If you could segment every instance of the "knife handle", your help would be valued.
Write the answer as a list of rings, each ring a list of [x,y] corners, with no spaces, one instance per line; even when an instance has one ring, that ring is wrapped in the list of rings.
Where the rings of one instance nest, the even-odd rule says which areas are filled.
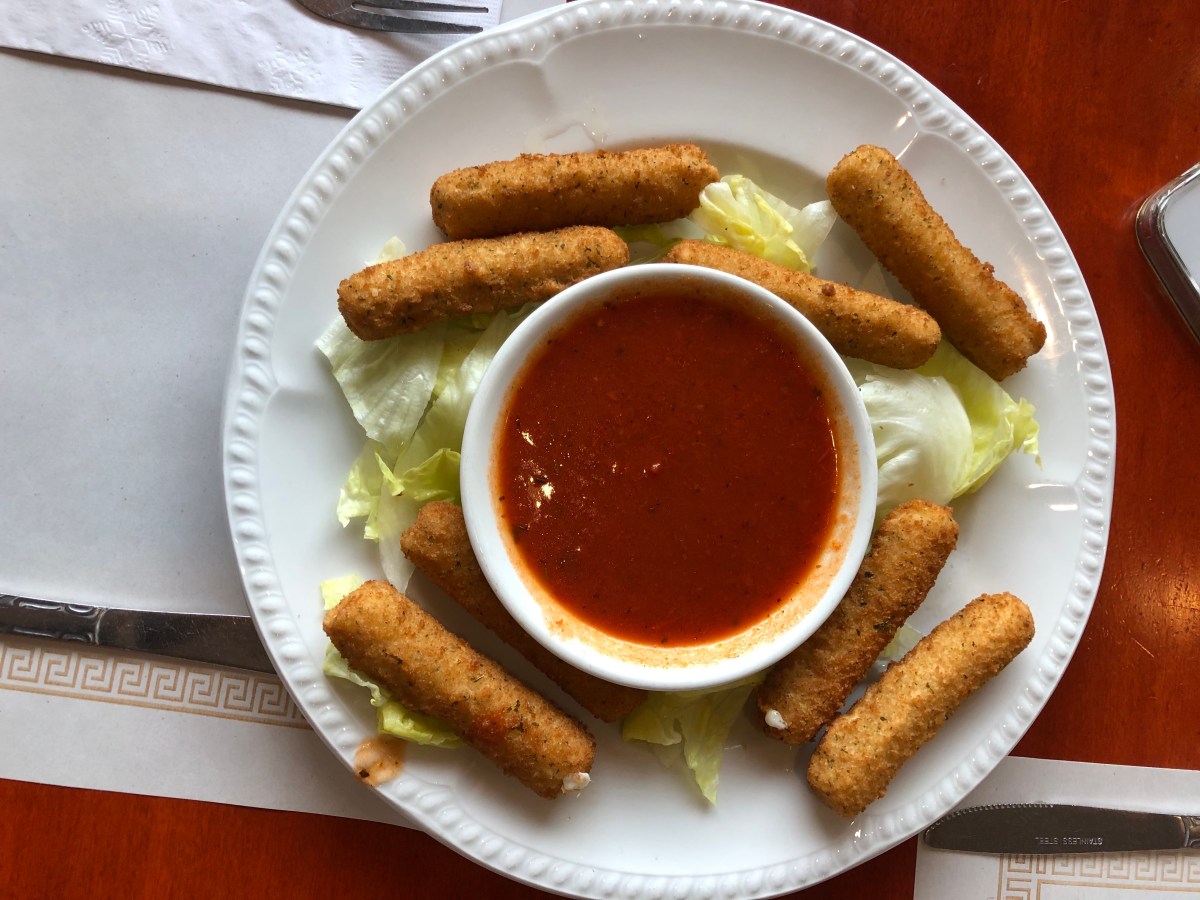
[[[99,643],[98,632],[105,609],[85,605],[61,603],[0,593],[0,606],[11,610],[12,614],[6,623],[0,626],[0,631],[27,636],[80,642],[94,645]]]
[[[1188,849],[1200,849],[1200,816],[1181,816],[1182,822],[1184,829],[1184,847]]]

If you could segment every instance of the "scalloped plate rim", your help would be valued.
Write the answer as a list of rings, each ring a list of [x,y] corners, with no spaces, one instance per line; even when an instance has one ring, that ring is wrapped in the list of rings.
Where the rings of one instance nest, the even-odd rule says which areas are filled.
[[[1091,610],[1107,545],[1115,450],[1115,414],[1108,363],[1098,322],[1079,268],[1058,227],[1029,182],[1003,150],[958,107],[907,65],[852,33],[802,13],[749,0],[577,0],[566,7],[552,9],[512,22],[443,50],[396,82],[341,130],[295,189],[266,239],[247,288],[222,414],[224,479],[231,535],[255,623],[284,681],[322,740],[350,767],[356,740],[349,724],[333,706],[322,675],[310,664],[298,629],[281,596],[257,498],[257,419],[276,388],[270,364],[269,339],[292,271],[306,244],[306,229],[319,222],[326,206],[338,193],[337,184],[364,158],[361,131],[408,86],[425,84],[427,103],[436,98],[439,72],[453,85],[457,69],[472,64],[474,49],[485,41],[511,42],[543,26],[607,29],[623,27],[631,17],[712,14],[703,27],[738,30],[819,28],[836,46],[804,46],[799,52],[847,53],[852,48],[876,54],[893,82],[886,85],[918,119],[921,133],[943,134],[961,148],[968,142],[987,148],[993,167],[1055,238],[1040,250],[1059,250],[1051,282],[1073,285],[1071,336],[1088,338],[1092,349],[1080,352],[1096,379],[1083,379],[1093,463],[1081,474],[1088,517],[1078,559],[1089,577],[1074,582],[1055,626],[1069,635],[1049,647],[1040,659],[1043,684],[1025,686],[1034,699],[982,737],[969,757],[958,761],[934,789],[889,815],[845,846],[833,847],[771,867],[682,877],[603,870],[540,854],[473,822],[469,841],[453,831],[462,824],[439,796],[454,796],[451,788],[427,783],[407,773],[378,792],[391,804],[420,823],[431,835],[494,871],[545,890],[576,896],[659,896],[663,890],[708,896],[733,886],[745,897],[775,896],[821,882],[905,840],[951,808],[1011,750],[1045,704],[1074,653]],[[469,846],[486,840],[498,842],[515,861],[496,861],[504,854]],[[545,872],[559,866],[573,867],[566,878],[552,879]],[[871,76],[883,83],[878,66]]]

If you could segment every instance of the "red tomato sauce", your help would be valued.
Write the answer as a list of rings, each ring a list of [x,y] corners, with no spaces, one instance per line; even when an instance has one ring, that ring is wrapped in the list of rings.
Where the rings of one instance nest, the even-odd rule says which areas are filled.
[[[838,471],[830,408],[813,363],[781,325],[713,299],[664,291],[584,311],[548,338],[517,377],[498,441],[495,476],[504,522],[525,568],[565,608],[607,634],[641,644],[686,647],[739,633],[765,618],[809,573],[832,527]]]

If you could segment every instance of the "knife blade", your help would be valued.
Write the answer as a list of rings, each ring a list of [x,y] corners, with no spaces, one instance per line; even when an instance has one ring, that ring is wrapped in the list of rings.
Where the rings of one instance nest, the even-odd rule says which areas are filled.
[[[951,813],[928,828],[923,838],[930,847],[978,853],[1042,855],[1162,850],[1200,849],[1200,816],[1175,815],[1058,804],[1007,804],[972,807]]]
[[[249,616],[222,614],[189,613],[98,607],[0,594],[0,633],[78,642],[273,674],[275,670]]]

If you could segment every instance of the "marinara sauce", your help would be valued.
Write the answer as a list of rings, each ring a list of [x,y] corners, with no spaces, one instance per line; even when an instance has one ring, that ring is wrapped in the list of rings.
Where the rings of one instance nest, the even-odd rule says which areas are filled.
[[[780,324],[714,298],[665,290],[590,308],[565,324],[536,350],[513,386],[498,441],[495,477],[503,516],[522,564],[559,603],[607,635],[642,644],[684,646],[705,643],[742,631],[766,617],[810,571],[832,526],[838,475],[830,408],[813,363]]]

